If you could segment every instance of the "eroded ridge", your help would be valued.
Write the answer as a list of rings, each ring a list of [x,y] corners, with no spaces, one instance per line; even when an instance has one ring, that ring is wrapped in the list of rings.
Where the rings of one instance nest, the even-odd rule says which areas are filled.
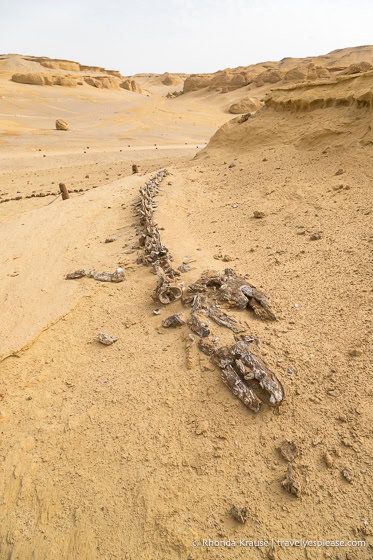
[[[182,297],[184,283],[174,281],[180,276],[180,272],[172,268],[172,257],[167,247],[162,244],[159,230],[157,225],[154,220],[154,211],[156,207],[155,198],[160,190],[160,183],[168,174],[167,169],[161,169],[150,178],[140,189],[140,199],[135,205],[137,215],[140,216],[140,222],[143,230],[140,236],[139,242],[144,250],[144,260],[145,264],[150,264],[158,277],[158,282],[154,294],[154,299],[158,300],[163,304],[168,304]]]

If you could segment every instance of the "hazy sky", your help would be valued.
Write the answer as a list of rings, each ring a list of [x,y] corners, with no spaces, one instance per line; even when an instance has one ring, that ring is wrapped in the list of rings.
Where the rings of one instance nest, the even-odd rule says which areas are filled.
[[[373,43],[373,0],[139,0],[0,0],[0,54],[15,53],[75,60],[84,64],[104,66],[109,69],[118,69],[125,75],[143,72],[213,72],[220,69],[269,60],[278,60],[287,56],[299,57],[324,54],[334,49]]]

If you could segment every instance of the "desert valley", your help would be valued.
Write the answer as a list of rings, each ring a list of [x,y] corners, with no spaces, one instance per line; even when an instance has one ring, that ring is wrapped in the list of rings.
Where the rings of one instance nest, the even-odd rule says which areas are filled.
[[[0,560],[183,560],[251,558],[255,560],[369,560],[373,559],[371,369],[372,342],[373,156],[373,45],[336,50],[323,56],[267,62],[204,74],[139,74],[123,77],[120,72],[70,61],[16,54],[0,55],[0,291],[2,315],[0,330],[0,391],[1,459]],[[282,546],[280,540],[296,539],[345,541],[346,546]],[[59,184],[65,185],[70,197],[63,201]]]

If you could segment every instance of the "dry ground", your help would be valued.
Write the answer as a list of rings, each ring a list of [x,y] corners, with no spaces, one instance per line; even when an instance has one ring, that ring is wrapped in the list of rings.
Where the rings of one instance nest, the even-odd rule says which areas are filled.
[[[73,188],[89,189],[64,202],[45,196],[0,204],[0,230],[2,237],[0,291],[3,310],[1,330],[1,397],[0,558],[21,560],[124,559],[164,560],[216,558],[369,560],[372,556],[372,453],[370,356],[372,349],[372,241],[372,145],[355,148],[294,146],[294,142],[254,145],[244,151],[230,144],[228,139],[194,159],[196,149],[123,152],[98,137],[92,153],[78,139],[31,154],[33,133],[22,132],[2,158],[0,191],[11,196],[53,191],[61,180]],[[182,276],[185,282],[194,281],[206,267],[231,268],[249,275],[251,281],[269,295],[279,321],[267,324],[245,314],[252,333],[260,338],[263,357],[282,380],[287,399],[278,411],[267,408],[255,416],[232,396],[206,357],[196,354],[191,370],[187,368],[185,349],[186,327],[167,331],[161,327],[162,318],[183,308],[178,303],[154,315],[151,295],[157,280],[148,268],[136,263],[139,251],[127,252],[136,241],[132,205],[144,180],[162,166],[171,171],[158,198],[157,218],[165,244],[171,249],[177,267],[186,255],[196,260],[191,271]],[[267,547],[201,546],[203,538],[221,541],[247,539],[368,540],[366,548],[276,548],[273,557]],[[297,464],[302,486],[300,499],[289,494],[280,486],[288,467],[276,449],[284,439],[295,440],[300,454]],[[88,278],[67,282],[63,275],[79,267],[112,270],[123,265],[127,279],[121,284],[102,284]],[[249,518],[245,525],[237,524],[229,513],[233,504],[248,508]],[[106,348],[94,341],[100,330],[119,337],[114,345]],[[206,128],[186,141],[208,141]],[[130,176],[135,154],[142,174]],[[254,210],[264,211],[265,218],[253,219]],[[341,472],[351,469],[351,483]],[[321,233],[318,240],[309,239],[314,232]]]

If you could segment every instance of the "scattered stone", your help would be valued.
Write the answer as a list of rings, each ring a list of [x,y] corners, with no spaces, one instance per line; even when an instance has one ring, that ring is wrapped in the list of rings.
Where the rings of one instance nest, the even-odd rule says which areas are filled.
[[[265,213],[262,211],[255,210],[253,213],[253,217],[257,219],[261,219],[265,217]]]
[[[117,238],[115,237],[110,237],[105,239],[105,243],[111,243],[117,240]]]
[[[267,556],[269,560],[277,560],[278,557],[274,548],[273,547],[267,551]]]
[[[184,320],[180,314],[175,314],[168,317],[163,320],[162,325],[165,329],[170,327],[174,328],[185,324]]]
[[[97,340],[102,344],[107,345],[111,345],[117,341],[118,339],[117,337],[113,336],[111,336],[103,332],[100,332],[98,335]]]
[[[350,356],[353,357],[360,357],[362,355],[362,351],[358,349],[354,348],[356,349],[352,349],[349,353]]]
[[[55,123],[56,129],[58,130],[67,131],[69,128],[69,126],[67,122],[61,119],[57,119]]]
[[[296,444],[296,442],[292,440],[283,440],[278,448],[278,450],[281,456],[289,463],[295,461],[298,455],[298,450]]]
[[[143,257],[139,256],[138,258],[137,256],[136,263],[137,264],[143,264]]]
[[[288,467],[287,474],[285,478],[281,483],[282,487],[286,490],[291,494],[299,498],[301,494],[301,488],[295,466],[289,462]]]
[[[188,264],[182,263],[178,268],[179,271],[184,273],[190,271],[192,267],[191,268]]]
[[[345,172],[344,171],[342,168],[339,168],[336,172],[335,174],[336,176],[341,175]]]
[[[195,431],[196,435],[202,435],[208,432],[209,425],[207,421],[200,421],[196,427]]]
[[[325,463],[328,468],[332,468],[334,466],[334,462],[333,458],[328,451],[324,453],[323,458]]]
[[[345,480],[350,483],[352,483],[353,479],[353,473],[351,469],[350,468],[346,468],[342,470],[342,475]]]
[[[244,507],[245,508],[240,508],[234,505],[233,505],[231,510],[231,514],[234,519],[243,524],[245,524],[248,520],[249,516],[249,512],[248,508]]]
[[[338,389],[332,388],[327,390],[327,394],[332,397],[336,397],[340,396],[340,391],[339,393]]]
[[[153,314],[156,315],[160,315],[160,308],[156,308],[158,309],[153,310]]]
[[[227,166],[229,167],[227,168],[232,168],[236,166],[237,165],[233,162]]]
[[[312,241],[316,240],[320,240],[321,238],[321,233],[319,232],[315,232],[311,234],[310,239]]]

